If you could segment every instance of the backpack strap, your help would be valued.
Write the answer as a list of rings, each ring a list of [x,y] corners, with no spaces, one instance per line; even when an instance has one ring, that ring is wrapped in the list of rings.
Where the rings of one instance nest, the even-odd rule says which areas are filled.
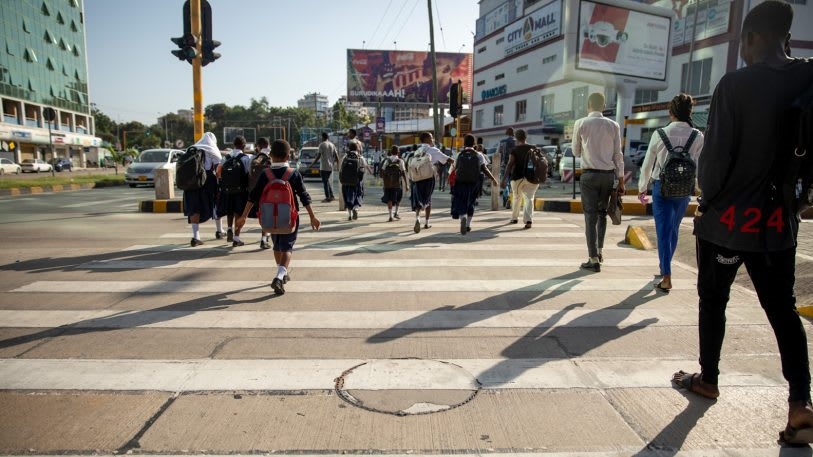
[[[660,137],[670,155],[673,153],[673,146],[670,141],[663,128],[658,128],[656,131]],[[691,141],[693,141],[693,137],[690,137]],[[694,132],[693,130],[693,134],[694,136]]]
[[[293,168],[289,167],[288,167],[283,175],[281,179],[285,181],[289,181],[292,175],[295,170]]]
[[[695,140],[698,134],[698,130],[697,129],[693,129],[686,144],[684,146],[684,150],[688,155],[691,146]]]

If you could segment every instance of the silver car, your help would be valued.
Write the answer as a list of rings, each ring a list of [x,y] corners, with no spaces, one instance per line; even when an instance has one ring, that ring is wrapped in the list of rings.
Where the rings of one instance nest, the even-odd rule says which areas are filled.
[[[0,158],[0,175],[8,173],[20,174],[22,170],[21,166],[8,159],[4,158]]]
[[[185,151],[173,149],[149,149],[141,152],[138,158],[127,167],[125,174],[125,182],[131,187],[135,187],[139,185],[148,185],[153,186],[155,177],[155,169],[167,165],[174,169],[176,161]]]
[[[50,172],[53,167],[42,159],[25,159],[21,164],[21,172],[33,172],[37,173],[44,172]]]

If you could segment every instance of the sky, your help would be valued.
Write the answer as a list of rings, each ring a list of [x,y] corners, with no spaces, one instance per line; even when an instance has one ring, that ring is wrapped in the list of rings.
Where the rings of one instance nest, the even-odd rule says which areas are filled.
[[[317,92],[327,95],[331,105],[346,92],[346,49],[388,49],[426,51],[430,47],[427,0],[209,0],[212,10],[213,38],[223,44],[215,50],[223,56],[202,69],[203,106],[219,103],[248,106],[252,98],[266,97],[271,106],[294,106],[306,93]],[[184,0],[84,0],[90,102],[116,122],[138,121],[152,126],[164,114],[192,108],[192,66],[170,54],[177,47],[169,39],[183,35],[181,12]],[[432,0],[436,52],[472,52],[475,23],[479,13],[478,0]]]

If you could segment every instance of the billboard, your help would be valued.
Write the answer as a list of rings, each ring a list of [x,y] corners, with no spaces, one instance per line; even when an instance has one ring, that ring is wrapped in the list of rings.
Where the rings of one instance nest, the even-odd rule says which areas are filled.
[[[665,82],[667,77],[667,63],[671,48],[670,38],[671,16],[663,16],[604,3],[584,0],[579,5],[575,69],[602,72],[617,75],[623,75]]]
[[[374,103],[379,101],[384,102],[432,103],[432,70],[430,53],[418,51],[368,50],[347,49],[347,101]],[[438,85],[438,103],[449,103],[449,91],[452,83],[462,80],[466,95],[470,97],[472,73],[472,55],[461,53],[436,53],[436,62]]]
[[[504,28],[505,55],[507,56],[532,47],[559,36],[561,32],[562,5],[561,0],[555,0],[530,14],[526,17]]]

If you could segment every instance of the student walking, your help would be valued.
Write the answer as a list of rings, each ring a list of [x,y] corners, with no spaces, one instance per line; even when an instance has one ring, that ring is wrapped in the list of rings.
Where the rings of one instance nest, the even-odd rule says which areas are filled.
[[[344,157],[340,166],[340,172],[339,179],[342,186],[342,192],[346,209],[348,213],[348,220],[356,220],[358,217],[358,211],[362,204],[364,193],[363,179],[365,170],[371,171],[367,163],[358,150],[358,146],[356,142],[348,142],[348,154]]]
[[[216,218],[215,209],[216,197],[218,184],[215,169],[223,157],[218,149],[215,135],[210,132],[205,132],[201,139],[191,147],[204,151],[203,158],[203,167],[206,177],[202,187],[192,190],[183,190],[183,213],[187,218],[188,223],[191,224],[192,236],[190,242],[191,248],[204,244],[200,237],[199,225],[211,219]],[[216,230],[219,234],[222,229]]]
[[[253,156],[250,163],[248,188],[250,192],[255,186],[261,175],[271,166],[270,149],[270,144],[268,138],[262,137],[257,140],[256,146],[258,149]],[[260,241],[259,244],[261,249],[270,249],[269,235],[261,231]],[[249,218],[257,219],[257,208],[255,205],[248,214]],[[227,238],[227,241],[233,241],[233,235]]]
[[[244,153],[246,144],[244,137],[238,136],[234,139],[232,151],[217,168],[217,175],[220,179],[220,193],[217,211],[220,218],[225,216],[227,220],[227,241],[231,241],[233,247],[244,246],[244,242],[240,240],[240,229],[232,229],[234,220],[243,212],[248,196],[249,175],[252,156]]]
[[[794,294],[797,222],[795,212],[778,192],[782,192],[780,184],[786,179],[788,158],[795,152],[788,144],[791,136],[787,126],[780,122],[791,105],[813,82],[813,62],[787,56],[794,10],[784,1],[767,0],[755,6],[746,16],[741,28],[740,53],[747,66],[723,76],[714,91],[709,112],[709,124],[698,166],[698,181],[701,192],[694,230],[697,240],[697,251],[699,310],[699,355],[700,373],[676,372],[672,378],[673,383],[701,396],[716,399],[720,394],[718,386],[719,366],[726,325],[726,309],[731,286],[741,265],[745,266],[777,340],[782,372],[789,387],[787,425],[781,436],[787,443],[813,443],[813,410],[810,392],[811,381],[806,330],[797,311]]]
[[[309,215],[311,228],[317,231],[320,227],[320,222],[311,208],[311,198],[304,185],[302,177],[297,170],[289,166],[290,147],[285,140],[275,140],[271,146],[270,154],[272,161],[271,167],[259,177],[255,187],[250,192],[246,206],[243,212],[236,222],[237,228],[242,228],[251,209],[260,202],[267,186],[275,185],[275,181],[280,180],[287,181],[293,194],[292,196],[297,214],[295,225],[291,233],[270,235],[277,269],[276,275],[270,284],[277,296],[285,293],[284,285],[290,280],[289,272],[293,249],[296,241],[300,223],[298,215],[301,203]]]
[[[433,134],[424,131],[420,136],[421,145],[411,158],[408,165],[408,171],[411,182],[411,204],[416,217],[414,228],[414,233],[419,233],[421,229],[420,218],[421,209],[425,214],[424,229],[430,229],[429,221],[432,204],[431,200],[435,184],[435,173],[433,164],[439,162],[444,164],[448,161],[453,164],[454,160],[450,157],[445,155],[440,150],[433,146]]]
[[[334,166],[339,167],[339,161],[338,152],[334,144],[329,141],[329,135],[324,131],[321,135],[322,141],[319,146],[317,154],[313,161],[313,165],[319,160],[320,166],[320,176],[323,183],[325,198],[321,203],[326,203],[335,201],[332,185],[332,177]]]
[[[488,169],[483,155],[475,150],[475,137],[468,133],[464,138],[464,149],[459,153],[454,165],[455,183],[453,189],[451,215],[453,219],[460,219],[460,234],[464,235],[471,231],[471,223],[474,213],[481,186],[480,174],[484,174],[496,185],[497,180]]]
[[[603,116],[602,112],[605,107],[605,99],[603,93],[593,93],[588,98],[588,116],[575,121],[573,133],[573,153],[575,157],[581,157],[582,173],[580,180],[581,186],[581,199],[585,221],[585,231],[589,258],[587,262],[581,264],[581,268],[597,272],[601,271],[600,265],[603,260],[602,252],[606,230],[607,211],[614,180],[618,179],[617,188],[619,195],[624,195],[624,165],[621,150],[620,128],[616,122]]]
[[[672,99],[669,105],[669,115],[672,122],[652,136],[641,169],[639,192],[642,200],[646,197],[647,189],[652,188],[653,214],[655,223],[661,280],[654,285],[657,290],[667,293],[672,288],[671,275],[671,263],[677,244],[680,224],[690,201],[690,196],[669,197],[663,195],[660,174],[670,156],[670,149],[687,152],[696,165],[703,143],[703,135],[693,127],[691,119],[693,100],[691,96],[686,94],[680,94]],[[669,145],[665,143],[664,136]]]
[[[520,211],[521,209],[523,214],[524,228],[529,230],[532,226],[534,207],[534,200],[539,184],[532,183],[526,179],[526,166],[530,154],[536,149],[531,145],[526,144],[527,136],[526,130],[518,129],[515,133],[516,140],[518,144],[510,153],[503,181],[504,188],[509,178],[513,196],[512,207],[512,216],[510,222],[517,225]]]
[[[406,170],[404,162],[400,157],[398,146],[393,146],[390,150],[387,158],[382,161],[381,172],[384,192],[381,201],[387,204],[389,217],[388,221],[391,222],[395,219],[400,220],[400,217],[398,213],[403,195],[403,189],[407,187],[406,174]]]

